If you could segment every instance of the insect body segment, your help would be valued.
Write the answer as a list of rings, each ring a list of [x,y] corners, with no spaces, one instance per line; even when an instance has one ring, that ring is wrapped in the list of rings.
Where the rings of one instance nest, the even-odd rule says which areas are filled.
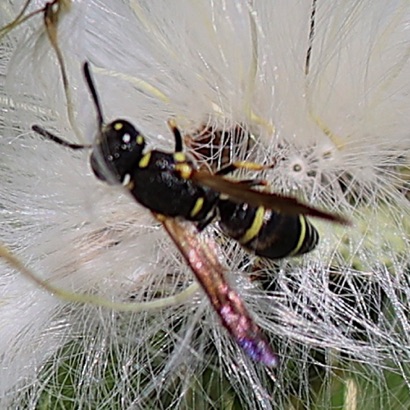
[[[303,215],[295,216],[284,215],[262,207],[251,207],[246,203],[238,204],[228,200],[220,200],[218,204],[219,218],[219,226],[224,233],[237,241],[246,249],[261,257],[272,259],[277,259],[289,256],[297,256],[312,251],[317,245],[319,238],[318,232],[314,227]]]
[[[246,249],[261,257],[272,259],[277,259],[289,256],[297,256],[312,251],[318,243],[319,234],[312,224],[302,215],[287,215],[262,206],[252,206],[246,202],[239,203],[229,199],[225,199],[223,193],[216,203],[219,226],[223,233],[236,240]],[[238,162],[229,164],[216,172],[218,176],[227,175],[238,169],[262,170],[268,168],[251,162]],[[248,189],[254,186],[266,185],[265,181],[256,179],[235,181]],[[201,231],[209,221],[203,221],[198,224]]]
[[[148,208],[152,211],[168,217],[180,217],[187,220],[194,221],[200,221],[207,217],[214,212],[215,206],[219,196],[216,192],[209,188],[200,186],[189,179],[184,178],[178,170],[179,161],[175,161],[174,154],[154,150],[149,153],[149,158],[146,164],[136,166],[128,170],[133,185],[129,191],[138,202]],[[190,167],[188,163],[183,164]]]

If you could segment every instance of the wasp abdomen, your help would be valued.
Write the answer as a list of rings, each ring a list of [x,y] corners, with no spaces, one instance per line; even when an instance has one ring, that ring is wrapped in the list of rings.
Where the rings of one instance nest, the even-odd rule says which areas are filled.
[[[220,217],[219,225],[222,231],[227,235],[236,240],[246,249],[261,257],[265,257],[271,259],[276,259],[304,254],[314,249],[318,242],[319,238],[318,232],[314,227],[304,216],[300,215],[294,216],[284,215],[262,207],[252,207],[247,203],[238,204],[229,200],[220,200],[218,206]]]

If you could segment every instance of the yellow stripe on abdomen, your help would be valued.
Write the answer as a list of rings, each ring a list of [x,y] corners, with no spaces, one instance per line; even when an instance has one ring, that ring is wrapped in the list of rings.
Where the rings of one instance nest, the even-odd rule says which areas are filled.
[[[199,197],[196,201],[194,206],[190,212],[190,216],[193,217],[194,217],[199,213],[202,208],[204,203],[204,199],[203,197]]]
[[[307,229],[307,224],[306,220],[304,216],[300,215],[299,217],[300,225],[300,230],[298,242],[296,246],[289,254],[289,256],[292,256],[298,254],[298,253],[302,247],[306,237]]]
[[[264,221],[265,209],[264,207],[258,207],[251,225],[245,232],[243,236],[238,240],[241,244],[245,244],[252,240],[253,239],[258,235],[260,231]]]

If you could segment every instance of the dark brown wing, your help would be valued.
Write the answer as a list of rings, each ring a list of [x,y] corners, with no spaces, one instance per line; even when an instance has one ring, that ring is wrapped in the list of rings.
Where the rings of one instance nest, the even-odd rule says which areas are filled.
[[[261,330],[251,317],[238,293],[230,287],[224,275],[225,269],[220,263],[216,254],[205,240],[199,234],[194,224],[190,222],[153,214],[161,222],[181,253],[208,297],[213,307],[219,316],[223,325],[249,357],[270,367],[276,367],[278,363],[278,357],[272,350],[267,340]]]
[[[319,218],[347,225],[350,225],[350,221],[343,216],[336,214],[327,212],[305,204],[292,197],[285,196],[278,194],[259,191],[252,189],[249,185],[239,182],[232,181],[224,177],[197,170],[193,170],[190,177],[197,183],[208,187],[226,196],[234,202],[241,203],[245,202],[254,207],[262,206],[266,208],[271,209],[276,212],[291,215],[305,215]]]

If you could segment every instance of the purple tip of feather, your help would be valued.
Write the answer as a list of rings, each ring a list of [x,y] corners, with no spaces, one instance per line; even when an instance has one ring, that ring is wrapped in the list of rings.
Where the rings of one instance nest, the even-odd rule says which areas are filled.
[[[254,361],[259,362],[269,367],[277,367],[279,364],[279,359],[277,355],[273,352],[268,342],[262,339],[258,338],[257,340],[253,339],[246,339],[238,340],[238,344],[241,346],[248,356],[254,360]]]

